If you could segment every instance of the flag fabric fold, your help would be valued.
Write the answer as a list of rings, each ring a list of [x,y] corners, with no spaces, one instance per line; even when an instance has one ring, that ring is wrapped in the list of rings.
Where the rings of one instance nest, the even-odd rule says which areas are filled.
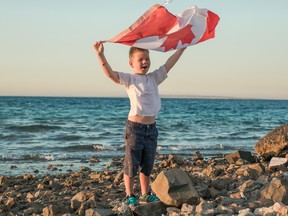
[[[174,15],[168,11],[165,7],[158,4],[155,4],[149,9],[137,20],[128,28],[106,42],[119,43],[131,46],[164,52],[181,48],[197,44],[204,41],[215,37],[215,30],[220,18],[218,15],[207,9],[200,9],[196,6],[187,9],[178,15]]]

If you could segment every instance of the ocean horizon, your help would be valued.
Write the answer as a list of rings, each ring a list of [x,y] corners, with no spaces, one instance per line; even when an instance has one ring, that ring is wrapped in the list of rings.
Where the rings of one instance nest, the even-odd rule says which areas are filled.
[[[275,100],[288,101],[288,97],[287,99],[282,98],[258,97],[251,97],[231,96],[211,95],[200,95],[180,94],[174,94],[176,95],[170,94],[161,94],[160,92],[160,97],[163,98],[182,99],[212,99],[210,100],[217,99],[221,99],[242,100]],[[74,95],[76,96],[70,95],[72,96],[64,95],[0,95],[0,99],[2,97],[25,97],[46,98],[128,98],[128,96],[126,95],[118,95],[96,96],[92,96]]]

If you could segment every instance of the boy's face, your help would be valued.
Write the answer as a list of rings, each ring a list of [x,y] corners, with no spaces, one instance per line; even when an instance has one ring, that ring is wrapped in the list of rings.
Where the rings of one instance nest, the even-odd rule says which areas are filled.
[[[130,66],[133,68],[135,74],[144,75],[147,73],[150,67],[151,62],[150,61],[149,52],[145,51],[135,51],[129,61]]]

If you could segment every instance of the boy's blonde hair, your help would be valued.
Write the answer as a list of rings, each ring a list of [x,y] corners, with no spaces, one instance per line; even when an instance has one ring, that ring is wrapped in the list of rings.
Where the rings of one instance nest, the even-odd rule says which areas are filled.
[[[141,52],[145,52],[149,53],[149,51],[150,50],[136,47],[131,47],[129,51],[129,59],[131,59],[131,58],[135,52],[140,51]]]

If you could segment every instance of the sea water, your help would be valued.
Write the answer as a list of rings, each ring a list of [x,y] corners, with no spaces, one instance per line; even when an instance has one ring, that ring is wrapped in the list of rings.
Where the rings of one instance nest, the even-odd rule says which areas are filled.
[[[124,156],[124,150],[123,133],[129,109],[129,100],[125,98],[89,98],[35,97],[0,97],[0,175],[20,175],[27,172],[39,174],[71,171],[76,170],[83,166],[88,166],[95,171],[103,169],[114,159],[118,160]],[[197,150],[206,157],[212,157],[221,154],[227,154],[239,150],[249,151],[253,153],[256,142],[269,132],[277,127],[288,123],[288,100],[257,100],[235,99],[204,99],[182,98],[162,98],[162,108],[157,118],[157,124],[159,132],[158,147],[158,154],[172,154],[191,159]],[[88,162],[93,156],[100,161],[96,163]]]

